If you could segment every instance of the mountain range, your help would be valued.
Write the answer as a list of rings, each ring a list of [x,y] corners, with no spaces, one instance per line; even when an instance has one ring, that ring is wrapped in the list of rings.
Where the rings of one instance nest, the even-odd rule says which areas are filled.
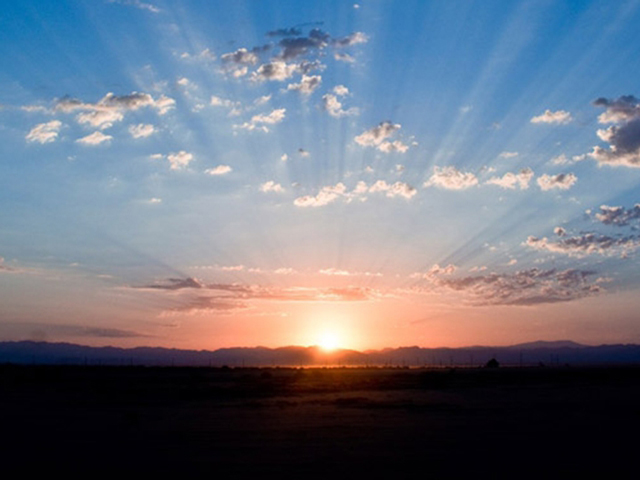
[[[589,346],[569,341],[539,341],[508,346],[475,346],[456,348],[424,348],[415,346],[361,351],[342,349],[325,351],[316,346],[289,346],[276,348],[258,347],[241,347],[212,350],[187,350],[152,347],[123,348],[115,347],[95,347],[66,343],[20,341],[16,342],[0,342],[0,363],[35,364],[102,365],[250,367],[279,366],[384,366],[404,367],[415,366],[470,367],[485,366],[490,359],[495,359],[502,365],[595,365],[640,364],[640,345],[624,344]]]

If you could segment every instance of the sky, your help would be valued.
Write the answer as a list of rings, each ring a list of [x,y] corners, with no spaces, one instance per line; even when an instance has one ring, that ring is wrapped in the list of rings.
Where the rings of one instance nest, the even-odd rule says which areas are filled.
[[[640,60],[640,1],[305,1],[45,1],[6,2],[0,13],[0,246],[0,340],[40,340],[129,347],[142,345],[200,349],[240,346],[329,345],[362,350],[415,345],[425,347],[514,344],[519,342],[568,339],[587,344],[640,343]]]

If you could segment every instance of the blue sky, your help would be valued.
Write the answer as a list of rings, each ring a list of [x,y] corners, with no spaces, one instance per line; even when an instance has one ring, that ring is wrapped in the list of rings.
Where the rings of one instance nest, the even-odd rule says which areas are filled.
[[[84,2],[12,2],[0,14],[0,140],[4,146],[0,164],[0,340],[41,339],[103,345],[158,345],[191,348],[315,343],[328,336],[345,347],[366,348],[514,343],[518,341],[568,339],[591,344],[640,341],[638,321],[640,195],[639,2],[469,2],[165,2],[124,0]]]

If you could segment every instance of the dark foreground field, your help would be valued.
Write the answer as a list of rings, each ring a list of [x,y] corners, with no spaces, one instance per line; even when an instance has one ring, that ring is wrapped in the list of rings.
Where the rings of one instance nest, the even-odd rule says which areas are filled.
[[[440,370],[406,369],[234,369],[112,367],[50,367],[0,365],[0,425],[2,436],[2,472],[25,473],[33,470],[72,471],[89,475],[109,473],[165,473],[223,477],[273,474],[279,477],[322,478],[388,474],[398,478],[455,478],[465,476],[480,478],[575,478],[583,474],[606,474],[611,478],[637,478],[636,462],[640,433],[640,368],[571,368]]]

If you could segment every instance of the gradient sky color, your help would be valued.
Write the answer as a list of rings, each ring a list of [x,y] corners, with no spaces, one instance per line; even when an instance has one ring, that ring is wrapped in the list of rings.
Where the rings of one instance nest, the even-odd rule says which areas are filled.
[[[0,12],[0,143],[0,340],[32,339],[130,347],[144,345],[205,349],[235,346],[311,345],[330,337],[341,346],[360,349],[418,345],[423,347],[510,344],[524,341],[569,339],[587,344],[640,342],[640,99],[640,1],[583,1],[381,1],[343,2],[114,0],[110,1],[9,1]]]

